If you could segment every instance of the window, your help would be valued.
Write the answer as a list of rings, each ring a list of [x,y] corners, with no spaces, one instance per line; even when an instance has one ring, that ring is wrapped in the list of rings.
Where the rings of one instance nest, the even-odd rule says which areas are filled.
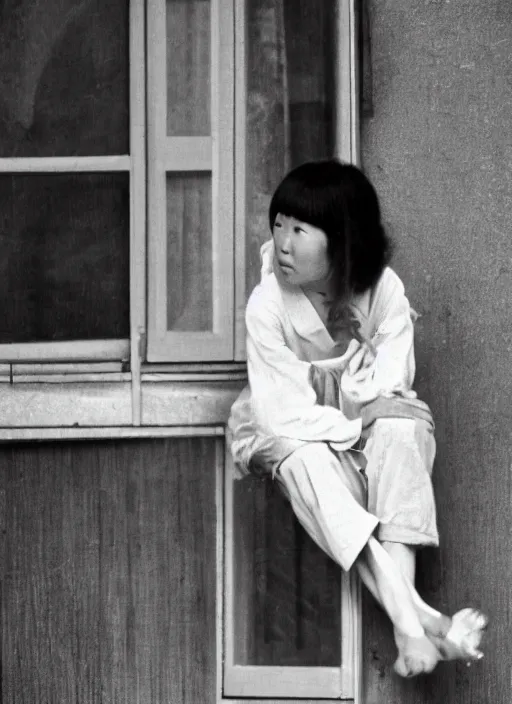
[[[0,298],[5,313],[0,324],[0,362],[115,361],[131,364],[244,361],[244,307],[259,273],[259,246],[269,235],[265,215],[269,197],[284,172],[299,161],[336,153],[353,160],[356,150],[352,0],[174,0],[88,1],[79,5],[72,0],[16,0],[3,6],[0,27],[0,231],[3,253]]]
[[[361,647],[360,641],[359,594],[353,575],[347,575],[312,541],[300,525],[276,484],[270,479],[258,480],[253,477],[234,478],[228,457],[225,487],[225,628],[223,691],[225,697],[287,699],[347,699],[358,702]]]
[[[242,698],[348,699],[359,700],[359,596],[355,584],[314,544],[295,518],[290,507],[272,480],[234,479],[228,457],[225,488],[225,642],[223,692],[225,697]],[[246,296],[259,281],[259,248],[269,236],[267,218],[268,202],[284,171],[306,160],[338,154],[355,161],[356,150],[354,5],[333,0],[246,0],[236,5],[235,162],[235,231],[244,235],[235,238],[237,325],[235,335],[235,353],[238,359],[244,359],[244,332],[243,318]]]
[[[13,0],[0,8],[0,307],[0,381],[20,381],[2,388],[0,408],[6,429],[32,427],[32,437],[58,437],[60,426],[76,426],[87,437],[107,436],[139,425],[142,435],[174,425],[219,425],[244,380],[245,301],[259,278],[259,248],[269,236],[267,213],[269,198],[284,172],[303,160],[336,154],[353,162],[357,157],[355,0],[84,0]],[[235,481],[228,466],[225,483],[224,583],[222,695],[229,699],[358,699],[358,590],[309,540],[272,484],[251,479]],[[67,387],[52,395],[29,378],[51,373]]]
[[[2,251],[0,293],[3,314],[0,326],[0,360],[128,359],[130,331],[130,216],[136,204],[133,175],[136,147],[130,123],[135,96],[130,97],[130,21],[127,2],[120,0],[105,3],[95,0],[78,5],[73,0],[38,2],[16,1],[2,6],[0,28],[0,232]]]

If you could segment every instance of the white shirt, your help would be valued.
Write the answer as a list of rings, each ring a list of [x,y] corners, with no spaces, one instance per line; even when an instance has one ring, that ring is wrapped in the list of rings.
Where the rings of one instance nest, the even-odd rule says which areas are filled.
[[[251,295],[246,309],[248,385],[234,404],[229,422],[231,448],[235,463],[246,469],[251,457],[261,444],[268,444],[269,439],[277,437],[304,442],[327,441],[340,451],[352,447],[360,437],[362,426],[358,411],[362,405],[382,396],[398,395],[415,398],[412,388],[415,371],[413,317],[401,280],[391,268],[386,268],[374,288],[353,299],[352,308],[364,336],[372,342],[376,355],[366,344],[352,339],[343,355],[311,303],[299,286],[289,284],[273,265],[274,249],[272,240],[262,247],[262,279]],[[319,404],[311,382],[311,366],[337,368],[341,374],[339,408]]]

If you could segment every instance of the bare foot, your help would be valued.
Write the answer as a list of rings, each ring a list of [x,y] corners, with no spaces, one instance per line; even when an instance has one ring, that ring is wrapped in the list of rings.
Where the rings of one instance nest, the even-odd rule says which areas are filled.
[[[480,660],[483,656],[483,652],[479,648],[483,635],[488,623],[487,617],[476,609],[466,608],[456,613],[451,620],[451,626],[444,636],[432,632],[425,626],[426,633],[438,650],[442,660],[451,660],[460,659],[470,661]]]
[[[428,637],[433,636],[439,638],[445,638],[452,626],[452,620],[450,617],[438,612],[431,610],[431,613],[418,609],[417,613],[421,624]]]
[[[398,650],[398,657],[394,665],[395,672],[400,676],[409,678],[424,673],[428,673],[432,672],[440,659],[440,654],[437,648],[431,640],[425,635],[421,637],[413,638],[400,633],[395,628],[395,640]]]

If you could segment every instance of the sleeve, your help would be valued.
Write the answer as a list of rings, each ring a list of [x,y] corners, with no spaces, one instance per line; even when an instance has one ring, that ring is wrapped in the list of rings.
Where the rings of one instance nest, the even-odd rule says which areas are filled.
[[[311,364],[300,360],[287,345],[279,316],[271,302],[265,300],[256,290],[249,302],[246,312],[248,371],[253,411],[258,425],[271,435],[280,436],[307,441],[317,441],[336,442],[338,449],[348,449],[359,439],[362,426],[361,419],[348,420],[339,409],[318,404],[317,397],[310,380]]]
[[[383,275],[374,293],[370,315],[374,322],[373,327],[375,331],[371,339],[374,349],[373,353],[364,345],[351,360],[342,381],[343,390],[355,401],[362,404],[368,403],[382,396],[387,397],[398,396],[415,399],[416,395],[412,389],[415,373],[414,338],[413,312],[405,295],[403,284],[397,275],[388,268]]]

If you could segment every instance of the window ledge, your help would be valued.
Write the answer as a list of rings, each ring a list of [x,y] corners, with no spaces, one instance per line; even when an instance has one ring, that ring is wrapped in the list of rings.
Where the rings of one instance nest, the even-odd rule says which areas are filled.
[[[42,441],[116,439],[185,437],[189,436],[198,437],[224,436],[224,426],[172,426],[162,427],[128,426],[126,427],[45,427],[23,428],[0,428],[0,442]]]
[[[86,380],[68,380],[64,383],[28,379],[23,382],[5,383],[0,386],[0,423],[3,428],[73,428],[94,427],[100,428],[222,425],[227,422],[231,406],[245,384],[245,378],[186,379],[163,377],[144,379],[140,386],[132,385],[129,375],[111,375],[108,379],[102,374],[100,379],[88,376]],[[134,414],[134,403],[140,412]],[[138,416],[141,422],[135,423],[133,419]]]

